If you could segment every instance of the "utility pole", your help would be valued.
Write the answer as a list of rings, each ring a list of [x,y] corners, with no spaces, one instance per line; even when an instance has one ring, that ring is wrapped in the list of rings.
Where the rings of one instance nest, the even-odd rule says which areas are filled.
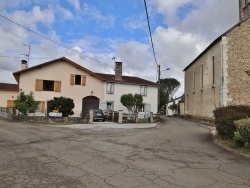
[[[160,83],[161,72],[160,65],[158,65],[158,111],[160,111],[160,86],[161,88]],[[166,68],[168,69],[161,70],[163,71],[170,70],[170,68]]]

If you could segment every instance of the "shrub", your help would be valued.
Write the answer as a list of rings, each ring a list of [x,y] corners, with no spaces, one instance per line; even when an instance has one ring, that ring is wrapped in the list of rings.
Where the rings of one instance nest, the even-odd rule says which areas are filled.
[[[236,132],[236,128],[234,124],[234,121],[248,117],[250,117],[250,107],[245,105],[234,105],[236,106],[232,106],[222,107],[218,108],[213,111],[215,118],[215,123],[217,126],[216,128],[219,136],[224,139],[233,139],[234,135],[234,132]]]
[[[250,143],[250,118],[246,118],[248,119],[242,119],[234,122],[237,130],[239,133],[239,134],[242,138],[245,144],[246,143]]]
[[[234,135],[234,137],[233,138],[238,148],[239,147],[243,147],[245,143],[244,139],[243,138],[240,134],[239,132],[235,132]]]

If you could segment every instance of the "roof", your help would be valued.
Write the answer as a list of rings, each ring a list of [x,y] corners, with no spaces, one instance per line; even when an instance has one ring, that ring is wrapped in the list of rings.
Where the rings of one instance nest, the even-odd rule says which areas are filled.
[[[47,66],[57,62],[63,61],[72,65],[90,74],[90,75],[95,77],[103,81],[103,79],[96,75],[91,71],[70,60],[65,57],[60,57],[62,58],[55,59],[51,61],[40,64],[29,68],[18,71],[13,73],[14,76],[18,83],[19,81],[20,74],[31,71],[32,70],[43,67],[43,66]]]
[[[110,74],[96,73],[95,74],[102,78],[107,82],[112,82],[121,83],[132,84],[147,85],[154,86],[158,86],[158,84],[154,82],[149,81],[138,77],[128,76],[122,76],[122,80],[121,81],[119,80],[115,80],[115,75]]]
[[[183,71],[185,71],[192,65],[203,55],[211,48],[219,41],[221,40],[223,36],[227,36],[226,35],[237,27],[239,26],[244,22],[249,19],[250,19],[250,17],[238,23],[228,30],[213,41],[203,52],[199,54],[199,56],[194,59]]]
[[[32,67],[15,72],[13,74],[18,83],[19,81],[20,74],[31,71],[35,69],[50,65],[57,62],[63,61],[72,65],[82,70],[99,79],[102,81],[107,81],[123,83],[132,84],[149,85],[154,86],[158,86],[158,84],[153,82],[136,77],[128,76],[122,76],[122,80],[121,81],[115,80],[115,75],[99,73],[95,73],[89,70],[70,60],[65,57],[62,57],[51,61],[40,64]]]
[[[4,83],[0,83],[0,91],[19,91],[19,87],[18,84],[14,84]]]

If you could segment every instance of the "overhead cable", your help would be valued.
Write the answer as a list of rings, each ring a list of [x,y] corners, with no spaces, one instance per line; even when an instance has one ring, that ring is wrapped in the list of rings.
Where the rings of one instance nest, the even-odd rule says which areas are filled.
[[[106,63],[104,63],[98,60],[84,54],[83,53],[69,47],[68,47],[65,45],[51,39],[41,34],[26,27],[12,20],[11,20],[0,14],[0,18],[1,17],[21,27],[41,37],[54,43],[65,48],[70,50],[74,52],[82,55],[90,59],[95,61],[106,65],[111,67],[113,66],[111,66]]]
[[[153,41],[151,31],[149,18],[147,8],[146,0],[144,0],[144,2],[146,14],[148,25],[149,31],[151,42],[153,53],[156,65],[158,65],[156,58],[156,54],[155,53]]]

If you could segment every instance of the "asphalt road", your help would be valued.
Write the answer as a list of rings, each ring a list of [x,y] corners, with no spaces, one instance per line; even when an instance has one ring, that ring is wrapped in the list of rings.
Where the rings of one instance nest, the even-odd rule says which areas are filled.
[[[69,187],[78,188],[100,188],[98,187],[111,188],[115,187],[124,188],[140,187],[147,188],[178,187],[246,187],[250,188],[250,160],[227,151],[213,143],[210,130],[197,124],[182,120],[173,118],[164,118],[164,122],[160,123],[160,127],[149,129],[76,129],[38,125],[32,125],[16,123],[11,123],[0,120],[0,188],[19,188],[40,188],[45,187],[64,188]]]

